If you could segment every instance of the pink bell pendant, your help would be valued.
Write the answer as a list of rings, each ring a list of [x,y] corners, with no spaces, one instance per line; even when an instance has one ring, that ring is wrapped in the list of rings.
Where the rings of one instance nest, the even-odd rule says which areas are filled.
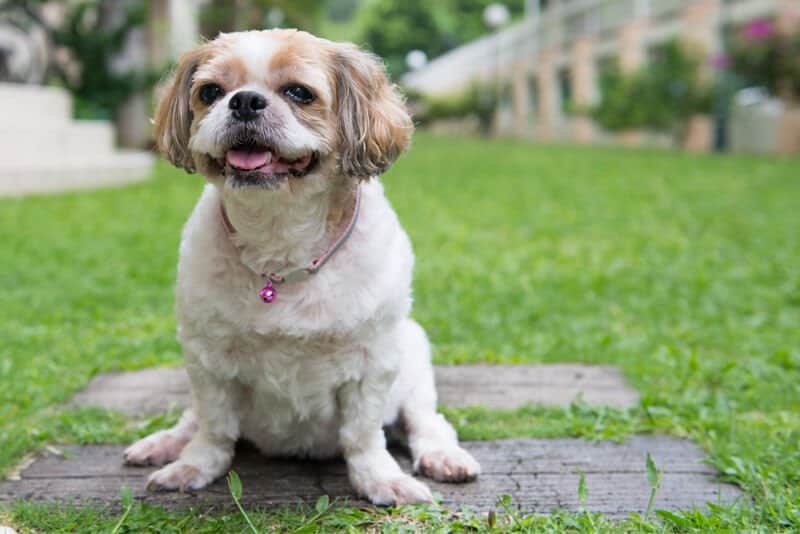
[[[272,280],[268,279],[266,284],[259,292],[259,296],[264,303],[271,303],[276,299],[277,293],[273,285]]]

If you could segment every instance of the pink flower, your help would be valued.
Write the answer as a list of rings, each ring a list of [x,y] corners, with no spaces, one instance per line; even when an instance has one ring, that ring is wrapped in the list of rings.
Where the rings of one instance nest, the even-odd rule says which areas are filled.
[[[766,39],[768,37],[773,33],[773,25],[772,21],[764,19],[761,19],[752,21],[745,26],[743,30],[743,34],[747,39],[755,41]]]
[[[709,65],[713,68],[719,70],[723,70],[730,66],[730,58],[723,52],[712,56],[709,60]]]

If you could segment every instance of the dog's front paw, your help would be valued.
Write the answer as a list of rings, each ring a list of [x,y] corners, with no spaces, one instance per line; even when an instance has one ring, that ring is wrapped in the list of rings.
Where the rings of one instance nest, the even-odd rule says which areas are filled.
[[[129,465],[149,465],[162,466],[177,459],[183,449],[189,441],[188,437],[180,437],[167,430],[163,430],[146,437],[136,442],[126,449],[123,454],[124,462]]]
[[[443,482],[462,482],[475,479],[480,473],[481,468],[477,461],[466,451],[460,447],[455,446],[430,451],[421,455],[415,466],[415,471],[429,478]]]
[[[182,460],[178,460],[151,474],[148,479],[146,489],[150,491],[160,491],[177,490],[181,492],[188,490],[199,490],[211,483],[216,477],[214,473],[196,466],[191,465]]]
[[[423,483],[408,475],[402,475],[389,479],[376,481],[365,488],[366,497],[375,505],[383,506],[407,504],[428,503],[433,502],[433,497],[428,487]]]

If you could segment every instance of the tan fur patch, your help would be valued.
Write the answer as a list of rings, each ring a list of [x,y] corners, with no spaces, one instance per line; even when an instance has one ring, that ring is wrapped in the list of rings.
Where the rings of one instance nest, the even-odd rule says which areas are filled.
[[[196,169],[189,147],[192,120],[191,95],[192,80],[199,65],[206,61],[214,48],[213,43],[207,43],[195,49],[182,55],[171,79],[162,94],[157,107],[154,119],[154,135],[157,147],[161,153],[175,165],[192,172]]]
[[[405,107],[404,99],[395,86],[391,83],[379,58],[351,44],[335,44],[330,68],[336,81],[336,108],[338,116],[340,167],[344,174],[364,179],[383,173],[408,146],[414,126]]]
[[[195,78],[195,88],[207,83],[217,83],[228,92],[246,83],[247,79],[247,69],[242,59],[230,53],[226,53],[215,58],[199,69]]]

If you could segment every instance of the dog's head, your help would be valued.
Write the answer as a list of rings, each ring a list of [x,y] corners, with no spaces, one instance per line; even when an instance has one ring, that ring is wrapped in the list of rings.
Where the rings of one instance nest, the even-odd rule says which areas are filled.
[[[172,163],[191,172],[196,171],[228,187],[255,186],[272,189],[298,186],[304,181],[324,179],[333,175],[365,179],[382,173],[407,147],[413,127],[401,97],[388,79],[381,61],[351,44],[334,43],[296,30],[269,30],[223,34],[182,56],[173,78],[160,99],[155,118],[155,135],[158,148]]]

